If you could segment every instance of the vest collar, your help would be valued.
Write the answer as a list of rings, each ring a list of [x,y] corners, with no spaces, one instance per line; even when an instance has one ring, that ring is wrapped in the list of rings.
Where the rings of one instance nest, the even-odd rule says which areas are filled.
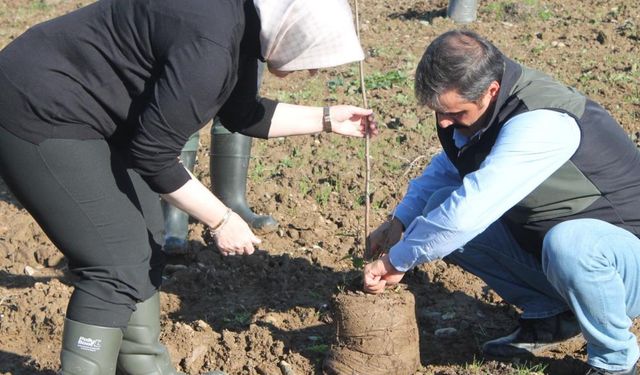
[[[484,133],[495,123],[499,122],[511,113],[511,110],[505,110],[512,98],[513,90],[522,73],[522,67],[514,61],[503,55],[504,67],[503,73],[500,84],[500,89],[491,116],[490,116],[486,126],[478,130],[458,152],[458,156],[466,149],[479,141]]]

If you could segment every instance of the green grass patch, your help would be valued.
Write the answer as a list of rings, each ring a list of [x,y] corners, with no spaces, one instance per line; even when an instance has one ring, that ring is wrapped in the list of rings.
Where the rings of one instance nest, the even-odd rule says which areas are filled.
[[[365,76],[365,86],[367,90],[391,89],[397,87],[408,87],[412,84],[409,76],[405,71],[396,69],[384,72],[379,71],[375,71]],[[351,72],[346,72],[327,81],[326,85],[329,93],[335,94],[342,92],[349,95],[353,94],[360,93],[361,89],[361,85],[359,75]],[[409,95],[404,98],[395,98],[398,100],[404,100],[408,103],[410,103]]]
[[[548,21],[556,16],[554,12],[544,5],[540,4],[539,0],[525,0],[521,1],[503,1],[491,2],[484,7],[480,8],[480,12],[487,14],[499,21],[525,21],[534,17],[536,17],[544,21]]]
[[[333,190],[333,188],[330,183],[324,182],[320,187],[315,197],[316,202],[321,206],[325,206],[328,203],[330,195]]]

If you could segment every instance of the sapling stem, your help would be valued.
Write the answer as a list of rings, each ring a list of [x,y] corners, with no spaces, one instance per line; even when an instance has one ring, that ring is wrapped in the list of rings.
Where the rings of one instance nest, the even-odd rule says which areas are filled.
[[[369,243],[368,239],[369,231],[370,201],[370,175],[371,171],[370,160],[370,133],[368,123],[365,123],[365,163],[366,167],[365,174],[365,208],[364,233],[365,245],[363,254],[367,254],[369,251]],[[364,68],[364,59],[359,62],[359,68],[360,82],[363,104],[363,108],[368,108],[368,104],[365,81]],[[355,14],[356,32],[359,40],[361,41],[360,34],[359,5],[357,0],[355,0]]]

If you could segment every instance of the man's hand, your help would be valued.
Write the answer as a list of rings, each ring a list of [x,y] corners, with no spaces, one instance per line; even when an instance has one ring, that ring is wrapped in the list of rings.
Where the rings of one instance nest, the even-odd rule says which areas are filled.
[[[387,253],[389,249],[401,239],[404,228],[402,222],[398,219],[394,217],[393,219],[382,224],[370,234],[367,240],[368,245],[365,251],[364,258],[367,260],[373,260],[378,258],[382,254]]]
[[[400,282],[405,273],[403,272],[397,271],[390,263],[388,255],[386,254],[379,259],[366,265],[363,272],[364,274],[364,283],[363,288],[367,293],[377,294],[383,292],[387,285],[394,285]]]

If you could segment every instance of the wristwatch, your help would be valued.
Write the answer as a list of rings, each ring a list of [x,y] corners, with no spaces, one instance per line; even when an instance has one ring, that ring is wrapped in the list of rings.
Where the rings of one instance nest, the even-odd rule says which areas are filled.
[[[323,131],[328,133],[332,132],[331,120],[330,113],[330,108],[329,106],[325,106],[324,108],[323,106],[323,115],[322,119]]]

